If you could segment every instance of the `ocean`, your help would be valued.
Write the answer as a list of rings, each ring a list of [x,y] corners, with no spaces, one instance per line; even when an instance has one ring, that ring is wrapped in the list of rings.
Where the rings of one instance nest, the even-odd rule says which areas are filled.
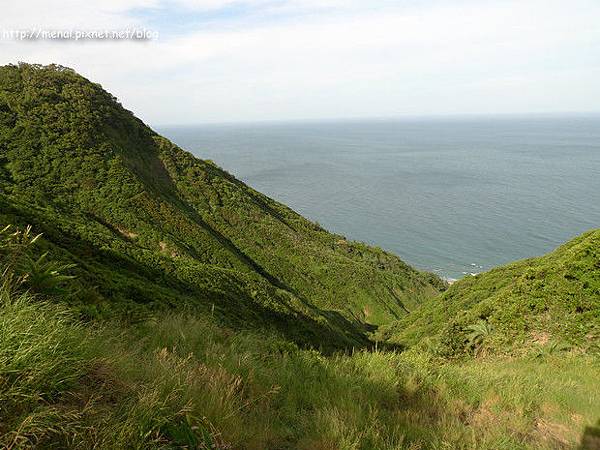
[[[159,132],[198,157],[211,160],[256,189],[281,202],[333,232],[380,247],[396,254],[412,265],[452,279],[474,274],[511,261],[543,254],[588,229],[600,227],[600,116],[571,115],[567,116],[454,118],[385,120],[363,120],[156,127]]]

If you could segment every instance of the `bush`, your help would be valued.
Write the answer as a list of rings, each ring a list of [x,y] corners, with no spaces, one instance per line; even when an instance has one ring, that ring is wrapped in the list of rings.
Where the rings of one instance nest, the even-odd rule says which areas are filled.
[[[50,295],[63,294],[67,292],[61,287],[65,282],[75,277],[63,274],[66,271],[76,266],[72,264],[64,264],[48,259],[48,253],[44,253],[37,258],[32,255],[34,246],[42,234],[33,235],[30,225],[23,230],[15,229],[9,225],[0,230],[0,270],[3,288],[8,291],[20,291],[27,290],[37,294]]]

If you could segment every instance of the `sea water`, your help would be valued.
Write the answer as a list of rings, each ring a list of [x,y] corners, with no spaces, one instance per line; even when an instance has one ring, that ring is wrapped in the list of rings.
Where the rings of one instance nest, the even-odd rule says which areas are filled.
[[[338,121],[157,127],[159,131],[183,148],[204,159],[210,159],[254,188],[283,203],[329,230],[391,251],[418,268],[429,270],[448,278],[457,278],[487,270],[497,265],[547,252],[569,239],[589,229],[600,227],[600,115],[539,116]]]

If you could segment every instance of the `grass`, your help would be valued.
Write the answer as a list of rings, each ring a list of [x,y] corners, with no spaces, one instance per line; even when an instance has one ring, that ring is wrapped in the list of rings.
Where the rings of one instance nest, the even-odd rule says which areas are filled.
[[[219,319],[236,328],[274,328],[299,344],[317,347],[325,342],[332,350],[367,343],[363,331],[401,316],[447,287],[437,276],[417,271],[390,253],[332,234],[283,205],[249,187],[213,163],[196,158],[151,130],[100,86],[63,67],[24,64],[0,66],[0,224],[32,225],[35,232],[45,234],[39,250],[61,264],[77,264],[70,273],[81,295],[71,296],[69,303],[89,318],[138,317],[188,304],[206,312],[214,308]]]
[[[458,356],[466,354],[523,354],[560,348],[570,348],[587,353],[600,353],[600,230],[592,230],[572,240],[546,255],[509,264],[478,275],[460,280],[441,295],[427,301],[419,308],[406,317],[380,328],[380,339],[407,347],[423,344],[426,340],[444,356]]]
[[[164,449],[168,448],[270,450],[515,449],[600,448],[600,367],[598,347],[600,308],[600,231],[587,233],[545,257],[518,262],[454,284],[449,290],[438,277],[414,270],[392,254],[329,233],[280,204],[260,194],[210,162],[197,159],[154,133],[103,90],[66,68],[24,65],[0,67],[0,222],[34,226],[23,231],[4,228],[0,234],[0,448]],[[393,343],[406,352],[372,351],[367,334],[378,330],[374,335],[389,349]]]
[[[45,303],[33,303],[25,296],[13,297],[4,289],[0,294],[0,429],[3,435],[1,443],[8,447],[19,447],[25,442],[34,442],[49,433],[67,433],[71,431],[60,418],[59,411],[51,405],[61,398],[68,388],[81,379],[89,368],[84,339],[87,335],[82,326],[73,322],[72,317],[67,311]]]
[[[574,448],[580,442],[586,426],[593,428],[600,417],[600,362],[592,356],[565,352],[526,358],[481,358],[450,363],[423,352],[357,352],[326,357],[315,351],[304,350],[274,335],[233,331],[189,314],[174,314],[134,326],[116,326],[101,329],[79,323],[65,309],[23,295],[11,296],[3,293],[0,308],[0,400],[0,445],[9,448],[176,448],[253,449],[389,449],[462,448],[501,449]]]

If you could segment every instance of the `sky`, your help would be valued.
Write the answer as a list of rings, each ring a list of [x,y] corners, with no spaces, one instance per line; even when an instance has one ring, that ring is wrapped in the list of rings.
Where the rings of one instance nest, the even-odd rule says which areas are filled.
[[[65,65],[100,84],[146,122],[155,125],[276,120],[306,120],[468,114],[599,112],[600,104],[600,0],[84,0],[3,0],[0,9],[0,64],[24,62]],[[145,40],[96,40],[52,39],[20,40],[9,34],[15,30],[47,31],[135,30],[152,37]]]

